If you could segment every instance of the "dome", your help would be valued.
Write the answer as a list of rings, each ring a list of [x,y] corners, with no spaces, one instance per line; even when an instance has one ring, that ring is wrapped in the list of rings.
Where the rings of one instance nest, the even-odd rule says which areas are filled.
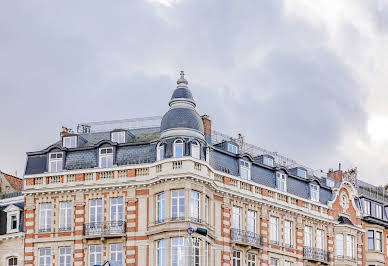
[[[171,129],[192,129],[198,131],[203,134],[204,130],[204,127],[202,119],[198,113],[195,110],[186,108],[173,108],[168,111],[163,117],[161,123],[161,129],[160,127],[161,132]]]
[[[193,101],[194,101],[192,95],[191,91],[188,88],[180,87],[176,89],[175,90],[171,98],[171,101],[177,99],[187,99]]]

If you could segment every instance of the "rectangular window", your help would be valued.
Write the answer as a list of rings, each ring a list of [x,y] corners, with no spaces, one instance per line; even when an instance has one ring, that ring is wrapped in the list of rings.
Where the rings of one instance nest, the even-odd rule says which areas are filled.
[[[113,166],[113,148],[101,148],[99,151],[99,167],[102,168],[109,168]]]
[[[90,200],[89,213],[89,222],[91,223],[95,223],[102,222],[102,199],[93,199],[95,200]]]
[[[336,254],[338,258],[343,258],[344,254],[343,247],[344,249],[343,242],[343,234],[337,234],[336,237]]]
[[[77,146],[77,136],[70,136],[68,137],[63,137],[63,147],[70,148],[76,148]]]
[[[279,244],[278,239],[278,217],[270,216],[270,230],[269,235],[270,243],[273,244]]]
[[[250,180],[250,163],[246,161],[242,160],[240,160],[240,174],[241,178],[248,180]]]
[[[241,251],[239,251],[233,250],[232,255],[232,266],[242,266],[241,257]]]
[[[9,258],[7,259],[8,265],[9,266],[17,266],[17,258],[15,257],[11,257],[13,258]]]
[[[121,131],[117,132],[112,132],[111,135],[111,141],[114,142],[121,143],[125,143],[125,131]]]
[[[248,258],[248,266],[256,266],[256,254],[250,253],[249,252],[247,256]]]
[[[161,193],[156,196],[157,200],[157,205],[156,209],[157,215],[157,219],[156,223],[163,223],[165,220],[165,193]]]
[[[115,266],[122,266],[123,264],[123,248],[122,244],[110,244],[110,261],[114,263]]]
[[[205,242],[205,265],[203,266],[209,266],[209,264],[210,258],[209,260],[210,252],[210,244],[207,242]]]
[[[63,170],[63,156],[62,152],[58,153],[50,153],[49,156],[49,172],[59,172]]]
[[[199,192],[193,191],[191,191],[190,194],[190,205],[191,219],[196,222],[200,222],[200,214],[199,216],[200,210],[200,198],[199,200],[200,195]]]
[[[382,206],[380,205],[375,204],[377,205],[375,205],[376,211],[376,218],[381,219],[383,219],[382,210]]]
[[[164,158],[164,143],[163,145],[162,143],[158,145],[157,150],[157,161],[165,159]]]
[[[101,265],[102,263],[102,246],[100,245],[90,245],[89,248],[89,265],[92,266],[97,265]]]
[[[70,266],[71,264],[71,256],[72,258],[71,248],[69,247],[60,247],[59,250],[59,266]]]
[[[200,146],[198,142],[194,141],[195,142],[192,142],[191,146],[192,152],[191,150],[192,154],[192,157],[196,159],[200,159]]]
[[[297,176],[304,178],[308,177],[307,176],[307,174],[306,170],[298,168],[297,169]]]
[[[51,266],[51,249],[49,248],[40,248],[39,251],[39,266]]]
[[[284,225],[284,243],[286,247],[292,247],[292,222],[287,220],[285,220]]]
[[[304,246],[308,247],[312,247],[312,227],[310,226],[305,226],[304,231]]]
[[[376,251],[382,252],[382,232],[376,232]]]
[[[277,172],[276,175],[276,181],[277,189],[281,191],[286,191],[286,174],[279,172]]]
[[[315,201],[319,201],[319,186],[317,185],[311,184],[310,186],[310,190],[311,200]]]
[[[12,215],[11,218],[10,225],[11,229],[10,227],[11,230],[16,230],[17,228],[17,217],[16,215]]]
[[[208,224],[209,224],[209,197],[207,196],[205,196],[205,205],[204,203],[205,207],[204,213],[205,215],[205,223]]]
[[[171,219],[174,220],[180,220],[184,219],[184,207],[185,201],[184,190],[172,190],[171,193]]]
[[[374,249],[374,231],[372,230],[368,230],[368,249],[369,251],[373,251]]]
[[[371,209],[371,202],[364,199],[364,212],[366,215],[370,215],[371,211],[370,213]]]
[[[241,208],[236,206],[233,206],[232,211],[232,228],[239,229],[241,228],[240,224]]]
[[[166,249],[165,240],[160,240],[158,241],[157,242],[157,266],[165,266],[166,256]]]
[[[70,231],[72,228],[72,203],[71,201],[68,201],[64,202],[60,202],[59,207],[60,208],[59,213],[59,231]]]
[[[176,158],[183,157],[183,141],[181,140],[176,140],[174,144],[174,157]]]
[[[183,237],[179,237],[177,238],[171,238],[171,266],[180,266],[185,264],[185,254],[184,250],[185,248],[184,243],[184,239]]]
[[[263,164],[265,164],[265,165],[273,167],[274,166],[274,162],[273,158],[268,157],[264,156],[263,159]]]
[[[228,151],[232,153],[236,154],[238,153],[238,149],[236,145],[229,143],[228,142],[227,149]]]
[[[293,266],[293,262],[289,261],[285,261],[284,266]]]
[[[40,215],[39,220],[40,218],[39,227],[39,232],[50,232],[51,230],[51,203],[41,203],[40,206]]]
[[[247,231],[251,232],[256,233],[256,211],[250,210],[248,210],[247,216]]]
[[[191,265],[195,266],[199,266],[200,264],[200,240],[197,238],[192,238],[192,263]]]
[[[316,246],[319,249],[324,249],[325,245],[324,244],[324,231],[320,229],[317,229],[317,230],[316,234],[317,232],[316,241],[317,241]]]
[[[355,259],[355,253],[354,240],[354,236],[350,235],[347,235],[346,238],[346,253],[349,258],[354,259]]]
[[[110,220],[116,222],[120,222],[124,220],[123,213],[123,199],[122,197],[119,197],[115,198],[111,198],[110,201]]]
[[[270,266],[278,266],[279,264],[279,260],[274,258],[270,258]]]

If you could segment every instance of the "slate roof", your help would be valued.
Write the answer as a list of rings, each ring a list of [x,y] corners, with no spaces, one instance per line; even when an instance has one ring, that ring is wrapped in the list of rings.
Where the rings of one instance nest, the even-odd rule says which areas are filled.
[[[191,91],[189,89],[182,87],[176,88],[172,95],[171,100],[178,99],[183,99],[181,98],[192,100],[190,101],[194,101],[193,98]]]
[[[340,224],[342,224],[353,225],[353,224],[348,218],[343,216],[339,216],[338,219],[337,219]]]

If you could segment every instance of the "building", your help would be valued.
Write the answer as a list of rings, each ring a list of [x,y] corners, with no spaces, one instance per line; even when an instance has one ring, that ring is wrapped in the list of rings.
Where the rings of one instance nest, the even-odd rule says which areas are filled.
[[[16,177],[5,173],[0,172],[0,250],[0,265],[12,266],[15,265],[23,265],[24,253],[24,243],[23,220],[24,199],[22,195],[22,179]]]
[[[189,258],[192,265],[234,265],[238,266],[275,265],[365,265],[365,230],[356,187],[347,180],[336,180],[335,172],[324,174],[315,172],[289,159],[243,142],[243,137],[234,139],[212,130],[210,117],[199,115],[187,81],[182,72],[169,103],[170,108],[156,127],[116,127],[97,130],[93,127],[101,124],[80,124],[76,134],[64,129],[59,141],[42,150],[28,153],[24,179],[25,185],[25,265],[87,265],[102,264],[109,260],[124,265],[168,265],[175,266],[188,265]],[[190,244],[186,233],[189,225],[208,229],[206,236],[194,234]]]

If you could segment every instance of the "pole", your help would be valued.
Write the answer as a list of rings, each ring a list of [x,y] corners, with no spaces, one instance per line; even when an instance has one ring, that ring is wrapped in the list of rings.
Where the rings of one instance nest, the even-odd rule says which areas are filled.
[[[192,249],[192,237],[190,233],[188,238],[189,242],[188,249],[189,247],[188,256],[188,266],[191,266],[191,260],[192,262],[191,258],[192,254],[191,255]]]

